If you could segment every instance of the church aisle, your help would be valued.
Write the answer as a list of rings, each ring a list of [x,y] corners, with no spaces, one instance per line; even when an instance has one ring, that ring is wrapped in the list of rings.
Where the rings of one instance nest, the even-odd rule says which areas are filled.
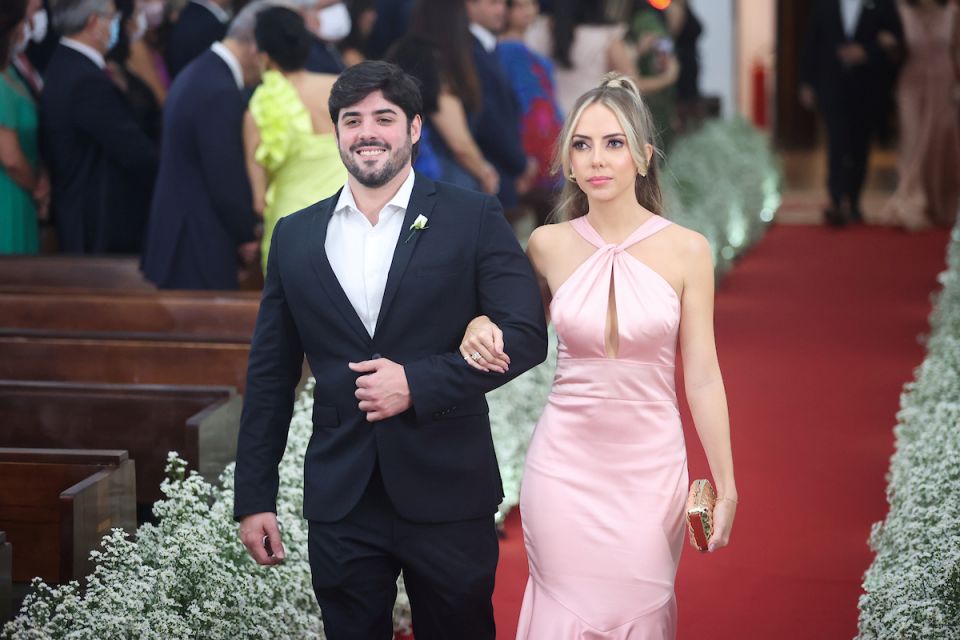
[[[945,266],[946,230],[909,234],[889,229],[858,227],[838,231],[817,226],[777,226],[733,269],[718,289],[716,315],[717,342],[730,405],[737,476],[741,499],[732,547],[714,556],[703,556],[686,547],[677,582],[680,617],[679,638],[851,638],[856,634],[857,604],[862,576],[872,557],[866,543],[871,524],[885,516],[885,475],[893,445],[893,429],[900,391],[924,356],[918,336],[926,332],[931,293],[937,289],[936,276]],[[526,573],[519,519],[515,511],[508,520],[494,598],[499,638],[513,639]],[[684,416],[692,479],[707,475],[707,466],[687,412]]]

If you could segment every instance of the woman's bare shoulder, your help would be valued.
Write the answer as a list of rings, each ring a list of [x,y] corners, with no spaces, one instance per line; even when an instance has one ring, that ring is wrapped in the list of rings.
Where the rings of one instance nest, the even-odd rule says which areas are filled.
[[[709,242],[703,234],[676,223],[674,223],[666,227],[664,237],[670,244],[672,249],[686,257],[694,257],[705,254],[710,256],[711,250]]]
[[[558,222],[560,223],[548,224],[536,228],[531,234],[528,240],[528,246],[529,250],[540,255],[549,255],[557,251],[563,251],[565,245],[569,244],[575,233],[570,222]]]

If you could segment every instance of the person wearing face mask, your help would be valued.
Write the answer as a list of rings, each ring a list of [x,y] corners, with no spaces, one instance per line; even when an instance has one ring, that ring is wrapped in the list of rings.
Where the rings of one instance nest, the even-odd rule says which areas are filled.
[[[42,76],[28,56],[28,52],[32,44],[43,41],[47,34],[46,12],[43,8],[42,0],[28,0],[26,14],[23,23],[21,37],[15,42],[10,61],[14,71],[28,89],[34,101],[38,101],[42,90],[43,84]]]
[[[154,81],[150,84],[142,74],[145,70],[141,68],[135,69],[133,64],[135,48],[142,56],[144,52],[142,40],[146,30],[146,18],[134,0],[116,0],[117,8],[120,13],[120,34],[116,43],[106,56],[111,78],[124,95],[130,105],[136,119],[144,131],[155,143],[159,142],[161,115],[161,97],[153,87],[163,90],[148,59],[146,69],[147,73],[154,72],[150,79]],[[149,196],[144,205],[149,207]]]
[[[142,204],[142,193],[151,191],[157,167],[156,146],[141,129],[129,105],[109,77],[104,56],[118,41],[120,30],[120,15],[112,0],[57,0],[54,5],[53,25],[63,36],[46,70],[44,91],[40,101],[41,144],[51,177],[53,214],[61,250],[70,253],[110,253],[137,254],[141,249],[147,214]]]
[[[225,36],[230,16],[231,0],[191,0],[180,13],[172,30],[167,47],[166,58],[168,71],[173,78],[193,60],[208,49],[213,43],[219,41]]]
[[[151,30],[155,31],[164,21],[164,4],[155,0],[125,0],[119,5],[124,12],[124,28],[119,42],[127,41],[129,48],[125,63],[127,69],[145,83],[152,93],[158,105],[162,107],[169,85],[169,78],[166,71],[166,66],[153,44]],[[126,13],[126,5],[130,5],[130,13]]]
[[[250,184],[246,171],[242,136],[246,89],[259,81],[261,72],[254,32],[257,13],[274,5],[268,0],[257,0],[240,11],[231,23],[227,36],[198,57],[174,80],[164,107],[160,169],[152,203],[143,262],[144,276],[161,288],[203,290],[238,289],[238,272],[255,262],[260,247],[255,232],[257,221]]]
[[[27,22],[27,0],[5,0],[0,11],[0,254],[21,254],[36,253],[39,247],[38,234],[38,216],[45,216],[49,195],[49,184],[39,164],[37,144],[37,117],[35,103],[26,85],[14,71],[9,61],[24,50],[30,33],[24,29]]]
[[[50,7],[52,0],[31,0],[28,4],[28,14],[29,18],[28,29],[30,33],[25,53],[31,64],[42,75],[59,42],[60,34],[50,25],[50,16],[52,12]]]
[[[351,19],[349,11],[343,2],[331,2],[327,0],[294,0],[299,7],[307,28],[311,35],[311,46],[305,65],[306,70],[315,73],[338,74],[344,70],[345,66],[336,44],[348,36],[351,29]]]

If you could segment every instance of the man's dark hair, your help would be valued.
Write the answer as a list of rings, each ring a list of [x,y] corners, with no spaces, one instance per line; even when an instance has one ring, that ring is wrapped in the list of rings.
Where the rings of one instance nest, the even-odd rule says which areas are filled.
[[[300,14],[286,7],[274,6],[257,13],[254,35],[258,49],[266,54],[284,71],[291,72],[303,69],[310,51],[310,36]]]
[[[328,102],[329,112],[334,123],[337,127],[340,111],[363,100],[369,95],[379,90],[387,101],[397,105],[406,115],[408,128],[414,117],[418,115],[422,116],[422,97],[418,81],[394,64],[382,61],[365,61],[349,68],[342,72],[332,88]],[[413,145],[413,159],[416,159],[419,146],[419,141]]]

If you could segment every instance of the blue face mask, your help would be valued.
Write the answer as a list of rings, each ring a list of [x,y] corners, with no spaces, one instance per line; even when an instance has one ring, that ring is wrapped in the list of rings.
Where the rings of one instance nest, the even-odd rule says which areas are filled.
[[[107,51],[112,50],[117,43],[119,38],[120,28],[120,15],[115,15],[110,23],[109,42],[108,40]]]

